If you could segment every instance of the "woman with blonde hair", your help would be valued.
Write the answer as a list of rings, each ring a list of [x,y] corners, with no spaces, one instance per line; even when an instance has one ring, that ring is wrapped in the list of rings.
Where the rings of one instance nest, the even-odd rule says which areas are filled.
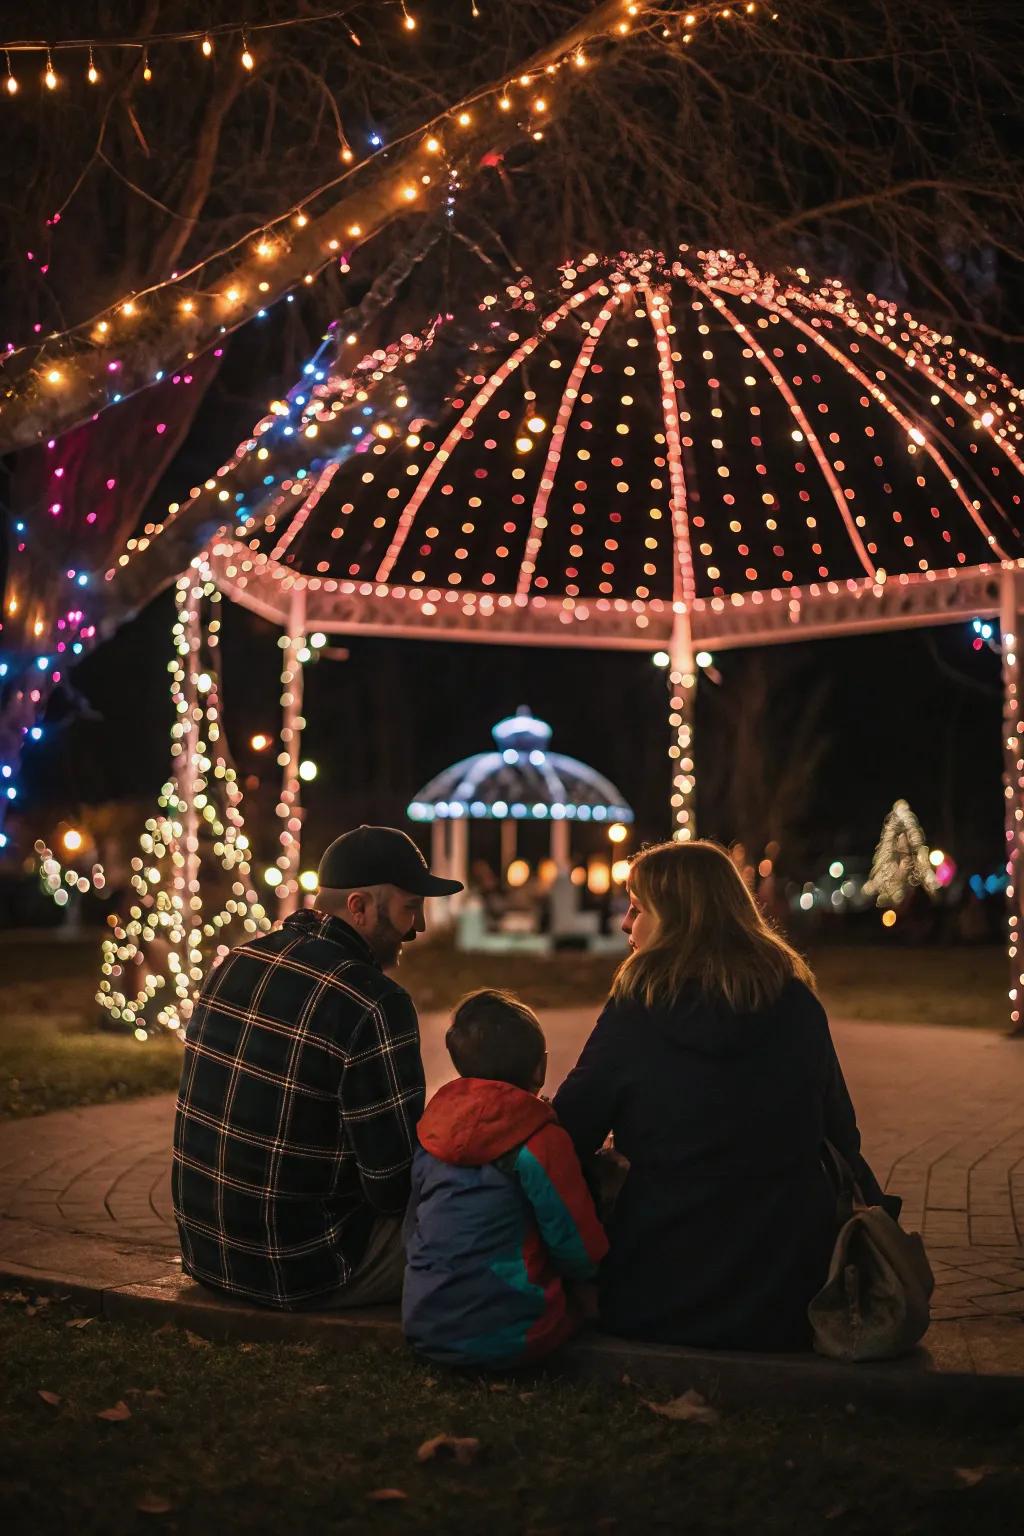
[[[900,1202],[883,1194],[861,1154],[856,1117],[807,963],[767,924],[727,853],[711,842],[669,843],[646,848],[633,860],[628,883],[630,905],[622,924],[632,951],[616,972],[607,1006],[553,1104],[583,1159],[600,1149],[609,1132],[631,1166],[608,1226],[611,1247],[600,1276],[601,1323],[615,1334],[714,1348],[781,1350],[808,1347],[807,1304],[825,1279],[836,1232],[836,1198],[821,1159],[822,1142],[830,1140],[850,1163],[867,1198],[898,1214]]]

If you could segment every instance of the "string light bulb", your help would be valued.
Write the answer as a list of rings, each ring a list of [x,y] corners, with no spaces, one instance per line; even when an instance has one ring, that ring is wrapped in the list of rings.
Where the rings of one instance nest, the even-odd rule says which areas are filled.
[[[203,38],[201,46],[203,55],[208,58],[212,56],[214,50],[212,41],[208,34]]]
[[[9,52],[5,51],[5,55],[7,67],[7,74],[6,87],[8,94],[13,95],[17,94],[19,87],[17,79],[13,76]]]
[[[44,81],[47,88],[52,91],[56,89],[58,84],[58,78],[53,68],[50,51],[47,49],[46,66],[46,70],[44,76]]]
[[[143,50],[143,67],[142,71],[143,79],[147,83],[151,81],[153,77],[153,72],[149,60],[148,47]]]
[[[247,38],[243,30],[242,37],[242,48],[241,61],[242,67],[248,71],[252,71],[254,67],[254,59],[249,49]]]
[[[88,56],[88,61],[87,78],[90,84],[96,85],[99,82],[100,76],[98,71],[95,66],[92,47],[90,45]]]

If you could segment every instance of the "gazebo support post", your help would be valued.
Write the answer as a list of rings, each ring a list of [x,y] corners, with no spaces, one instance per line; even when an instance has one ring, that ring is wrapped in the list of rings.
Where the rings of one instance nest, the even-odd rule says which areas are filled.
[[[670,651],[669,679],[670,703],[669,723],[674,736],[668,752],[673,764],[673,774],[671,803],[673,814],[673,839],[687,842],[696,836],[693,740],[697,677],[689,609],[680,603],[674,615]]]
[[[431,852],[430,863],[432,872],[444,878],[449,877],[449,859],[447,830],[450,823],[436,816],[431,823]],[[451,897],[428,898],[426,911],[428,934],[442,932],[451,928],[454,914]]]
[[[191,996],[197,989],[193,985],[193,936],[202,926],[201,907],[193,907],[193,898],[201,898],[199,838],[199,814],[195,803],[196,785],[196,763],[202,715],[202,703],[197,685],[201,667],[202,626],[200,611],[201,600],[200,574],[193,564],[182,580],[187,591],[184,618],[188,651],[184,665],[183,697],[187,705],[186,728],[176,766],[178,800],[184,807],[181,844],[185,863],[177,882],[181,899],[182,942],[179,953],[181,970],[188,981],[185,997]]]
[[[448,875],[448,865],[446,841],[445,835],[446,825],[445,821],[435,816],[431,824],[431,867],[434,872],[443,877]]]
[[[1024,1009],[1024,810],[1024,721],[1022,717],[1020,640],[1021,601],[1020,578],[1015,570],[1004,570],[1001,577],[1000,610],[1003,692],[1004,813],[1007,885],[1008,949],[1010,965],[1010,1020],[1012,1034],[1023,1034],[1022,1013]]]
[[[570,823],[566,818],[552,819],[550,826],[550,857],[559,873],[569,873],[571,868],[570,833]]]
[[[449,824],[450,854],[449,877],[460,882],[468,889],[469,875],[469,829],[468,820],[464,817],[452,818]],[[460,892],[449,898],[450,910],[456,914],[465,900],[465,892]]]
[[[511,817],[507,817],[500,822],[500,861],[501,867],[498,875],[503,883],[506,879],[509,866],[517,857],[517,828],[516,823]]]
[[[282,669],[282,726],[281,730],[283,782],[278,811],[281,822],[280,837],[283,854],[278,861],[283,874],[279,912],[283,918],[297,909],[300,899],[299,879],[301,859],[301,782],[298,774],[301,747],[304,668],[297,655],[304,642],[305,620],[305,589],[296,585],[291,596],[284,665]]]

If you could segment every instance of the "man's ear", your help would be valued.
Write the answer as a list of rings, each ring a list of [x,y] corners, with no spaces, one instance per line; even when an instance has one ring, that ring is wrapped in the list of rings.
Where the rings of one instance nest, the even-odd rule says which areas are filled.
[[[358,924],[364,922],[369,914],[370,901],[369,893],[364,890],[352,890],[346,898],[346,908],[353,921]]]

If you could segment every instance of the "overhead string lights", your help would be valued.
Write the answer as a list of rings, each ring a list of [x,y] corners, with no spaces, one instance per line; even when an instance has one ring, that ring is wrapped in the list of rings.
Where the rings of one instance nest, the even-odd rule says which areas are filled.
[[[149,60],[152,50],[177,45],[193,47],[198,43],[202,58],[209,60],[214,56],[216,43],[238,41],[240,67],[251,71],[257,62],[249,44],[252,36],[334,21],[341,21],[352,43],[359,45],[345,18],[350,6],[268,21],[226,21],[198,29],[168,30],[140,37],[108,36],[43,40],[9,40],[0,44],[7,56],[8,80],[14,80],[13,88],[8,83],[7,90],[12,96],[18,92],[19,83],[11,68],[10,55],[45,55],[45,69],[41,79],[47,90],[56,90],[63,82],[74,78],[69,66],[65,76],[57,75],[52,55],[71,57],[86,55],[85,78],[90,85],[99,83],[100,73],[95,63],[95,52],[101,50],[140,59],[144,79],[153,78]]]
[[[635,32],[654,36],[642,23],[660,10],[654,1],[604,0],[582,21],[508,77],[478,88],[434,117],[389,142],[375,129],[369,135],[367,153],[360,159],[347,141],[340,148],[343,170],[259,229],[240,237],[198,263],[123,298],[89,320],[43,340],[10,349],[8,357],[34,352],[34,364],[12,380],[4,410],[0,412],[0,450],[53,433],[57,419],[69,425],[153,381],[154,331],[164,337],[168,363],[188,360],[298,288],[313,283],[320,272],[336,261],[347,272],[354,251],[404,210],[451,206],[455,191],[523,138],[539,142],[581,62],[594,63]],[[237,24],[244,60],[256,63],[247,39],[260,28]],[[5,435],[4,419],[20,408],[30,421]],[[201,45],[226,28],[211,28],[188,34]],[[700,15],[725,14],[721,6],[706,6]],[[341,199],[326,201],[342,187]]]

